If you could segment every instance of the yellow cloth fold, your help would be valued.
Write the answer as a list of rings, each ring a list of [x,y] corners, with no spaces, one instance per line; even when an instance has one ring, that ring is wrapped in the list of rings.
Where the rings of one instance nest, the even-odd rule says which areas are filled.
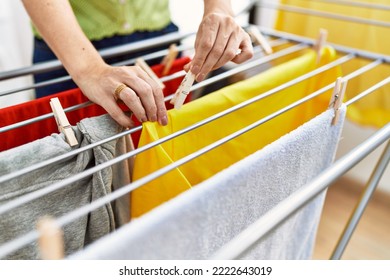
[[[316,38],[320,28],[324,28],[328,30],[328,41],[334,43],[382,54],[390,55],[390,28],[369,24],[365,24],[303,14],[283,11],[277,12],[277,18],[275,29],[312,38]],[[351,120],[360,125],[376,127],[381,127],[390,122],[390,86],[389,84],[374,92],[348,107],[347,117]],[[386,10],[365,8],[338,4],[313,1],[291,0],[280,0],[281,4],[334,14],[338,14],[350,17],[367,19],[375,21],[386,22],[390,23],[390,11]],[[386,78],[390,75],[390,66],[386,65],[381,65],[366,73],[359,77],[349,81],[346,93],[346,101],[369,88],[378,82]],[[352,62],[346,63],[343,67],[343,73],[347,74],[369,63],[362,59],[357,59]],[[371,3],[375,3],[388,4],[389,0],[365,0],[364,2]]]
[[[330,91],[277,117],[201,156],[185,164],[163,176],[137,189],[131,193],[131,217],[137,217],[206,179],[241,159],[251,154],[301,125],[327,108],[331,95]],[[340,69],[336,67],[297,84],[241,109],[184,134],[136,156],[133,173],[134,181],[208,145],[272,113],[328,84],[333,83],[340,74]],[[180,130],[206,118],[276,87],[316,68],[316,53],[309,49],[304,55],[266,71],[251,78],[234,84],[186,104],[179,110],[172,110],[168,111],[169,125],[164,127],[150,122],[144,123],[139,144],[141,146]],[[336,55],[332,48],[327,47],[322,50],[321,65],[333,61]]]

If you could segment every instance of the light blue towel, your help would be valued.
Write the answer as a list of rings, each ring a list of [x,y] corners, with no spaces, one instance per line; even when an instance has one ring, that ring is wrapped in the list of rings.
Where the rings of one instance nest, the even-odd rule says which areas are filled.
[[[343,105],[338,125],[331,126],[331,121],[334,114],[333,110],[328,110],[307,123],[257,152],[224,170],[190,190],[160,206],[136,220],[89,246],[84,250],[70,257],[72,259],[208,259],[226,243],[301,186],[305,185],[333,162],[345,115],[346,109]],[[307,259],[311,258],[317,228],[324,200],[325,191],[293,215],[241,257],[247,259]]]

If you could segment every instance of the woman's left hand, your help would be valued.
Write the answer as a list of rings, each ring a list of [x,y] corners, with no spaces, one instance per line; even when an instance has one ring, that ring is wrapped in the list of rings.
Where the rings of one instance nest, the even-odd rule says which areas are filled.
[[[232,15],[224,9],[220,10],[214,10],[210,12],[207,12],[207,6],[206,6],[204,15],[198,30],[195,42],[195,55],[189,67],[191,71],[195,76],[198,82],[202,81],[210,71],[214,70],[224,65],[230,61],[237,63],[241,63],[253,57],[253,49],[250,37],[235,21]]]

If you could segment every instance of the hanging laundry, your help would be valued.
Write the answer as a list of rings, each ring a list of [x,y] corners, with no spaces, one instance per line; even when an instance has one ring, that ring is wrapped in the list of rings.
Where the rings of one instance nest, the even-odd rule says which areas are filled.
[[[331,95],[331,91],[310,101],[271,120],[234,140],[228,142],[210,152],[191,161],[132,192],[131,197],[131,217],[138,217],[158,205],[212,176],[218,172],[258,150],[322,112],[327,108]],[[279,92],[271,96],[184,134],[138,155],[135,160],[134,173],[134,181],[206,146],[246,126],[335,81],[340,74],[340,69],[336,67]],[[164,127],[149,122],[144,123],[140,141],[140,147],[191,125],[215,114],[247,100],[308,72],[316,68],[316,54],[313,50],[309,50],[304,55],[246,80],[237,83],[186,104],[179,110],[168,110],[168,125]],[[323,49],[321,63],[326,64],[335,59],[336,55],[334,49],[327,47]]]
[[[328,31],[328,41],[334,43],[372,52],[390,55],[390,41],[386,39],[390,36],[390,28],[371,24],[354,22],[292,12],[282,11],[278,11],[275,29],[308,37],[316,38],[320,28],[326,28]],[[349,108],[347,117],[352,121],[362,126],[381,127],[390,121],[390,86],[388,85],[383,87],[353,104]],[[281,0],[280,3],[311,10],[376,21],[389,22],[390,14],[390,10],[377,9],[330,3],[323,3],[319,1]],[[362,77],[358,77],[348,82],[348,89],[346,93],[347,101],[390,75],[390,66],[386,65],[381,65],[368,72]],[[349,73],[369,63],[362,59],[356,59],[343,65],[343,73]],[[365,2],[378,3],[378,1],[368,0]],[[388,4],[388,1],[382,0],[382,4]]]
[[[125,160],[109,168],[104,169],[84,179],[25,204],[10,211],[0,215],[0,245],[25,234],[35,229],[37,220],[45,215],[49,215],[57,218],[75,209],[88,204],[95,200],[108,194],[112,191],[130,183],[132,165],[132,161]],[[51,158],[65,154],[75,148],[82,147],[109,137],[122,131],[122,127],[107,115],[83,119],[74,129],[79,145],[72,149],[65,140],[63,134],[55,134],[0,153],[0,176],[8,174]],[[42,189],[52,184],[68,178],[91,167],[102,163],[133,149],[130,137],[126,136],[86,151],[60,162],[39,169],[6,182],[0,184],[0,205],[20,197]],[[64,237],[66,254],[73,253],[129,221],[129,198],[125,196],[111,204],[106,205],[64,227]],[[7,256],[8,259],[40,259],[37,243],[34,243]]]
[[[163,90],[164,96],[167,96],[173,94],[179,86],[181,82],[182,78],[181,77],[165,82],[164,83],[165,87]],[[168,73],[168,75],[178,72],[182,70],[186,64],[190,62],[190,57],[183,57],[175,60],[172,65]],[[153,71],[158,77],[162,77],[165,65],[159,64],[151,67]],[[142,131],[136,131],[138,132],[132,133],[132,137],[133,141],[135,147],[138,147],[139,139]],[[165,102],[167,110],[168,110],[174,107],[169,101]],[[133,116],[133,122],[136,127],[142,124]],[[189,102],[192,98],[192,94],[191,92],[185,102]]]
[[[68,257],[74,260],[93,259],[209,259],[223,246],[266,213],[315,177],[332,164],[342,129],[346,109],[343,105],[340,110],[340,118],[336,125],[331,125],[334,114],[333,109],[325,112],[260,150],[236,163],[188,191],[180,195],[121,228],[116,232],[99,240],[82,251]],[[253,247],[242,255],[241,259],[311,259],[312,253],[325,195],[325,190],[287,219]]]
[[[82,94],[81,90],[77,88],[56,94],[20,104],[0,109],[0,128],[16,123],[47,114],[52,112],[49,102],[51,98],[58,97],[63,107],[66,108],[84,103],[89,100]],[[25,126],[0,133],[0,151],[2,151],[13,148],[50,135],[52,133],[57,133],[58,129],[55,121],[53,117],[30,124]],[[66,113],[68,119],[71,124],[75,124],[84,118],[98,116],[107,113],[100,105],[92,104],[92,105]],[[174,93],[181,82],[181,78],[177,78],[165,83],[164,95],[168,95]],[[182,70],[185,64],[189,63],[190,58],[183,57],[176,60],[171,67],[169,74],[172,74]],[[159,77],[162,75],[164,65],[156,65],[151,67]],[[132,135],[135,146],[137,146],[139,138],[139,132]],[[141,124],[134,118],[135,126]],[[172,104],[166,103],[167,108],[172,108]],[[122,109],[126,110],[126,106],[122,106]]]

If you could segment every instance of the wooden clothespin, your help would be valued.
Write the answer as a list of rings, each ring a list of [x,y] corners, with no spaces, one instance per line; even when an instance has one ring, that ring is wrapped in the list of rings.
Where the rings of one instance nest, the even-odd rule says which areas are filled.
[[[180,109],[182,105],[183,105],[186,98],[190,91],[191,87],[193,84],[195,80],[195,76],[190,70],[183,79],[174,96],[169,103],[174,104],[174,109]]]
[[[137,58],[135,64],[137,66],[144,70],[149,76],[150,77],[158,84],[161,89],[164,89],[165,87],[165,86],[153,71],[145,61],[141,58]]]
[[[343,101],[346,88],[347,84],[347,80],[345,80],[341,77],[337,78],[330,102],[329,104],[329,108],[333,108],[335,113],[335,114],[332,120],[332,125],[333,125],[337,124],[339,116],[339,109]]]
[[[59,131],[63,133],[65,136],[66,140],[70,146],[74,146],[78,144],[78,142],[73,131],[71,126],[66,116],[62,106],[58,98],[57,97],[55,98],[51,98],[50,103]]]
[[[266,54],[269,55],[273,53],[273,52],[272,48],[268,42],[256,26],[252,25],[251,25],[248,32],[250,35],[254,43],[261,46]]]
[[[63,232],[59,226],[55,222],[51,217],[44,217],[37,221],[37,229],[40,234],[38,241],[38,245],[40,250],[41,258],[44,260],[59,260],[64,258],[64,251]]]
[[[161,63],[163,66],[164,64],[164,70],[163,68],[162,74],[163,76],[167,75],[171,68],[173,63],[177,57],[179,53],[178,49],[176,45],[177,44],[171,44],[168,50],[168,54],[164,57]]]
[[[315,44],[314,45],[314,50],[316,51],[317,57],[317,61],[316,59],[317,64],[319,64],[321,57],[321,51],[324,46],[325,46],[328,34],[328,31],[325,29],[320,29],[318,37]]]

